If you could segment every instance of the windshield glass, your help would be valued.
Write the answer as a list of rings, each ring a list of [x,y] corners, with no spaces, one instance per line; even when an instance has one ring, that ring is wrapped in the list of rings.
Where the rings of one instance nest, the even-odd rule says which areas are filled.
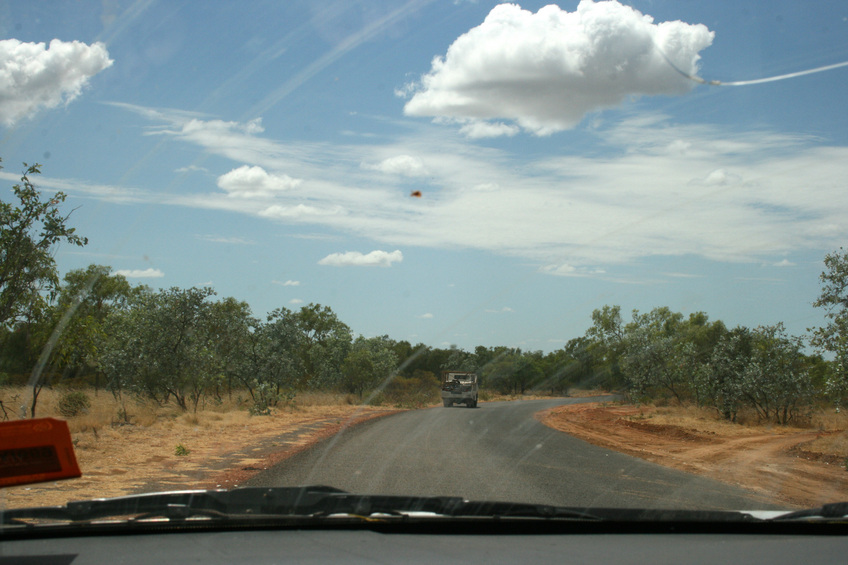
[[[574,506],[736,510],[797,509],[842,500],[848,490],[846,344],[848,340],[848,190],[848,7],[837,2],[536,2],[390,0],[250,2],[88,0],[55,3],[0,1],[0,419],[10,422],[48,417],[67,421],[82,477],[3,488],[0,508],[57,505],[76,500],[175,490],[320,484],[355,493],[429,495]]]

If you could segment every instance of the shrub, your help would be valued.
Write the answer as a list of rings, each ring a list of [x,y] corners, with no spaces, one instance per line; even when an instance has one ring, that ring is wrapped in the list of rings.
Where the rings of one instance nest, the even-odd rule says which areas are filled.
[[[440,382],[430,374],[411,377],[396,376],[385,387],[382,394],[377,395],[377,398],[382,397],[383,402],[387,402],[402,408],[418,408],[439,402],[440,398],[439,392],[440,388]],[[378,403],[372,400],[371,404]]]
[[[180,443],[176,446],[175,451],[175,455],[178,456],[186,456],[190,454],[190,450]]]
[[[58,412],[64,417],[69,418],[88,413],[91,403],[87,395],[81,391],[73,391],[65,394],[61,397],[58,403]]]

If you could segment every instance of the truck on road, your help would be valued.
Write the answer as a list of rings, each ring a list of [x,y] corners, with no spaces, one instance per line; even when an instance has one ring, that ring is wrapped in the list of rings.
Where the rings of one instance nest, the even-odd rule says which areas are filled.
[[[478,401],[478,382],[477,375],[472,372],[448,371],[442,371],[442,376],[441,397],[443,401],[444,407],[450,407],[454,404],[464,404],[470,408],[476,408]]]

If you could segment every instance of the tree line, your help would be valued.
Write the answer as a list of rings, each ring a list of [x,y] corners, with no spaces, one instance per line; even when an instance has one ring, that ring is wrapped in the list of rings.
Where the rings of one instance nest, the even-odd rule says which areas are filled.
[[[235,392],[246,395],[253,413],[264,414],[304,390],[339,390],[374,401],[404,398],[425,404],[437,396],[440,370],[477,371],[482,387],[510,395],[534,391],[564,395],[573,387],[619,390],[635,401],[665,400],[714,408],[722,417],[734,422],[741,410],[752,410],[762,419],[785,424],[804,415],[816,403],[844,404],[848,393],[848,255],[843,249],[825,256],[821,295],[814,305],[825,309],[827,323],[805,338],[789,335],[782,325],[728,328],[701,311],[685,315],[662,306],[624,319],[619,306],[607,305],[593,312],[588,330],[551,353],[501,346],[478,346],[469,352],[455,347],[438,348],[382,336],[358,336],[327,306],[312,303],[297,310],[280,307],[262,317],[255,317],[246,302],[230,297],[219,298],[211,288],[173,288],[154,290],[142,285],[134,286],[108,266],[96,265],[68,272],[61,280],[52,254],[60,243],[83,246],[88,242],[68,226],[70,215],[59,210],[65,196],[60,192],[45,200],[29,179],[40,167],[26,166],[20,183],[12,187],[13,201],[0,201],[0,381],[26,380],[33,388],[28,413],[34,417],[41,388],[60,382],[81,382],[112,392],[121,403],[128,396],[138,396],[192,410]]]

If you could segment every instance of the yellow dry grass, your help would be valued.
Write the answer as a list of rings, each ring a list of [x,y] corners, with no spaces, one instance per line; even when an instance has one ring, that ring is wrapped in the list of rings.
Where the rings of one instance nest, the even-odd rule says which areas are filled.
[[[786,425],[778,425],[772,422],[759,421],[754,414],[741,414],[737,423],[732,423],[721,418],[714,409],[691,406],[666,406],[640,405],[638,416],[631,416],[631,420],[643,420],[653,424],[674,426],[695,431],[718,434],[727,437],[750,435],[768,432],[777,435],[789,435],[804,431],[816,430],[823,435],[810,444],[805,445],[805,449],[848,458],[848,412],[837,412],[831,408],[821,408],[814,411],[808,419]]]
[[[328,430],[367,417],[397,411],[391,407],[360,406],[349,403],[348,395],[321,393],[305,393],[297,396],[293,405],[281,407],[268,416],[251,416],[236,395],[219,403],[209,403],[197,412],[185,412],[171,405],[161,407],[152,402],[127,400],[122,404],[105,392],[95,393],[88,391],[91,407],[87,413],[67,419],[83,476],[77,479],[7,488],[0,491],[0,509],[29,506],[59,505],[71,500],[118,496],[139,492],[217,487],[216,479],[226,477],[226,471],[237,469],[261,470],[271,453],[279,455],[297,450]],[[58,417],[58,400],[66,391],[45,389],[40,396],[36,416],[41,417]],[[12,398],[28,401],[26,391],[5,389],[0,397],[6,406]],[[125,409],[130,423],[119,417],[120,409]],[[177,455],[179,445],[187,454]],[[228,488],[236,484],[221,484]]]

